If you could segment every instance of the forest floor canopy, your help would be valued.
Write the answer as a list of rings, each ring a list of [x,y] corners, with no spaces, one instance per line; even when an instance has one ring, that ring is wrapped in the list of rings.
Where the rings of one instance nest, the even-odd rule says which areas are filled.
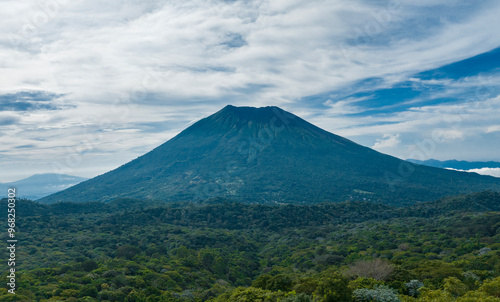
[[[500,301],[500,193],[484,192],[444,199],[403,208],[363,202],[351,202],[308,206],[290,205],[273,206],[242,204],[221,199],[199,204],[158,204],[135,200],[120,200],[110,203],[63,203],[47,206],[24,200],[18,202],[17,290],[15,296],[8,293],[6,287],[0,289],[0,301],[293,301]],[[7,250],[2,249],[3,260],[8,258]]]

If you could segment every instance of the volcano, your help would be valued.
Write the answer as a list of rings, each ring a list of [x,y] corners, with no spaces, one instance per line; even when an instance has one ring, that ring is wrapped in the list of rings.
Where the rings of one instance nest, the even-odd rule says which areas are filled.
[[[416,164],[383,154],[321,129],[295,115],[276,107],[237,107],[229,105],[214,114],[195,123],[170,140],[144,155],[114,170],[42,199],[42,203],[101,201],[105,202],[121,198],[147,199],[165,201],[202,201],[218,197],[249,203],[284,203],[307,204],[353,200],[363,200],[395,205],[408,205],[416,202],[432,200],[448,195],[488,190],[500,191],[500,179],[476,174],[441,169]]]

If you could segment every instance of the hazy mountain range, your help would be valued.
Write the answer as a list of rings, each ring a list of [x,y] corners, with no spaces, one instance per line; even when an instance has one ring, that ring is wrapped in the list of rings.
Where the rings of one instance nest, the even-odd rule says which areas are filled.
[[[440,168],[451,169],[468,172],[473,172],[484,175],[488,175],[496,177],[500,177],[500,162],[489,161],[487,162],[474,162],[453,160],[441,161],[433,159],[426,160],[422,161],[421,160],[409,159],[408,161],[419,164]]]
[[[171,201],[204,200],[215,197],[224,197],[246,202],[269,203],[306,203],[335,202],[349,200],[365,200],[401,205],[430,200],[449,195],[486,190],[500,190],[500,179],[414,164],[383,154],[321,129],[292,114],[277,107],[256,108],[227,106],[218,112],[197,122],[170,140],[148,153],[112,171],[40,200],[45,203],[64,201],[82,202],[91,201],[109,201],[122,197]]]
[[[21,180],[7,183],[0,183],[0,188],[2,192],[7,192],[8,187],[15,187],[17,192],[17,197],[35,200],[68,188],[81,182],[88,179],[80,177],[53,173],[48,173],[44,174],[37,174]]]

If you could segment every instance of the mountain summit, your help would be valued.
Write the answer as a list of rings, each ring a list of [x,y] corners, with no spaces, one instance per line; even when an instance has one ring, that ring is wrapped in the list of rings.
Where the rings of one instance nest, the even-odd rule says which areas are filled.
[[[352,199],[373,201],[401,205],[430,200],[447,195],[486,190],[500,190],[500,179],[468,173],[447,170],[413,164],[378,152],[321,129],[292,114],[277,107],[237,107],[229,105],[214,114],[195,123],[170,140],[144,155],[112,171],[40,200],[45,203],[64,201],[82,202],[89,201],[107,201],[124,197],[173,201],[200,201],[215,197],[224,197],[246,202],[271,203],[310,203],[343,201]]]

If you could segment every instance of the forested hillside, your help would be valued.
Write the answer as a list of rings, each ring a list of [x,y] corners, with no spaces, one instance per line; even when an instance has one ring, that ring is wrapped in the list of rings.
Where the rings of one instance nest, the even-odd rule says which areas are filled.
[[[419,204],[408,208],[393,208],[384,205],[362,202],[352,202],[306,206],[289,205],[273,206],[240,204],[226,200],[212,200],[198,204],[145,204],[138,200],[121,200],[108,204],[95,203],[42,205],[23,200],[18,204],[17,301],[321,301],[500,301],[500,193],[484,192]],[[0,289],[0,301],[15,301],[4,289]],[[6,260],[7,252],[2,249],[2,257]]]
[[[228,198],[245,203],[273,204],[278,203],[301,204],[315,204],[325,202],[340,202],[348,200],[363,200],[401,206],[432,200],[442,197],[488,190],[500,191],[500,179],[492,177],[413,164],[355,143],[345,138],[326,131],[296,116],[277,107],[263,107],[259,108],[227,106],[221,110],[195,123],[168,141],[140,157],[116,169],[40,200],[41,203],[110,201],[120,198],[146,199],[181,202],[188,200],[202,201],[211,198]]]

